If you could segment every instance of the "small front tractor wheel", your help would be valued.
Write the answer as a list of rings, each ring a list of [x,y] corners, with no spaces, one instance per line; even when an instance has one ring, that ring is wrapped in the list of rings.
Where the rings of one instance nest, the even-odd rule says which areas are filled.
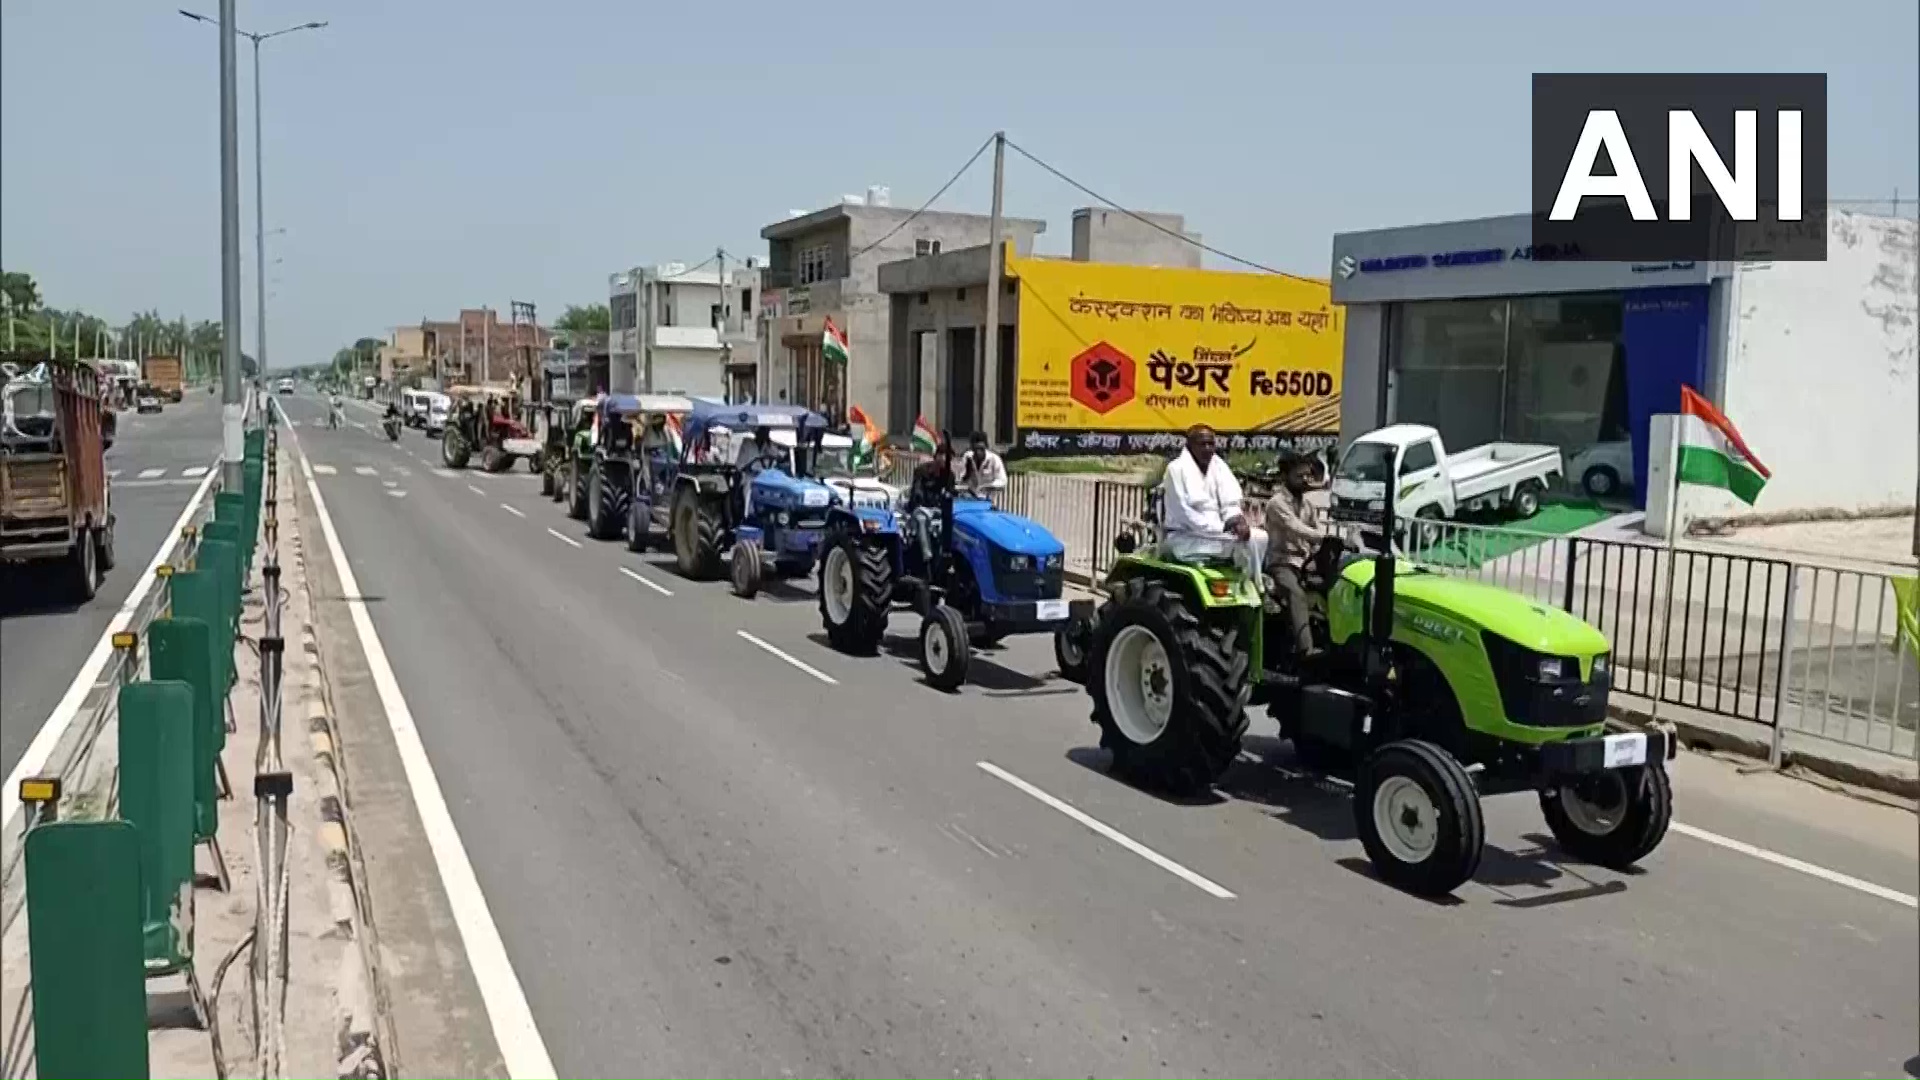
[[[568,504],[568,516],[575,520],[586,520],[588,513],[588,497],[586,477],[582,474],[578,458],[574,458],[569,465],[567,490]]]
[[[730,558],[730,579],[733,593],[738,597],[751,600],[757,595],[763,575],[761,551],[757,541],[742,539],[734,543]]]
[[[499,474],[509,470],[512,462],[512,457],[499,447],[490,446],[483,449],[481,462],[482,470],[490,474]]]
[[[971,649],[966,622],[957,610],[943,604],[938,606],[924,619],[920,634],[920,660],[928,685],[948,693],[957,690],[965,681],[971,658]]]
[[[550,499],[554,493],[554,479],[551,470],[540,469],[541,476],[540,495]]]
[[[1074,683],[1085,685],[1088,674],[1087,648],[1092,631],[1092,623],[1084,619],[1076,619],[1068,622],[1057,629],[1054,635],[1054,651],[1058,671],[1063,678]]]
[[[856,655],[872,655],[878,648],[885,631],[891,607],[894,569],[890,551],[881,543],[864,543],[854,534],[841,528],[828,535],[819,564],[818,586],[819,604],[825,629],[835,650]]]
[[[1093,719],[1102,731],[1102,745],[1112,752],[1114,773],[1140,784],[1181,796],[1207,791],[1237,756],[1247,724],[1249,658],[1239,639],[1240,627],[1235,621],[1203,621],[1176,591],[1157,581],[1132,578],[1117,585],[1097,616],[1090,641],[1087,684],[1094,702]]]
[[[651,512],[649,507],[636,498],[629,498],[626,544],[629,551],[637,553],[644,553],[648,547]]]
[[[1663,841],[1672,819],[1671,786],[1663,764],[1651,763],[1589,775],[1539,794],[1544,819],[1563,851],[1577,859],[1615,870],[1626,870],[1652,852]]]
[[[1388,883],[1416,895],[1432,897],[1449,894],[1474,876],[1481,858],[1485,837],[1482,810],[1471,778],[1459,761],[1438,745],[1421,740],[1402,740],[1380,747],[1361,765],[1354,793],[1354,809],[1358,833],[1378,875]]]
[[[671,515],[671,533],[679,573],[693,580],[710,580],[718,576],[720,560],[718,508],[710,501],[702,498],[693,485],[682,485],[675,491]]]

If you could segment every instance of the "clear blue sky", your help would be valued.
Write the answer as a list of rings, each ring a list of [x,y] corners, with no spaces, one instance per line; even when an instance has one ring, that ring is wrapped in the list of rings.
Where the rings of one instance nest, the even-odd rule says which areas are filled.
[[[1333,231],[1518,211],[1528,202],[1529,74],[1534,71],[1821,71],[1830,73],[1830,185],[1835,195],[1920,197],[1916,0],[1709,0],[1319,4],[1250,0],[1206,2],[714,3],[661,0],[241,0],[242,27],[263,30],[320,18],[332,26],[268,43],[265,59],[267,206],[273,272],[270,354],[275,366],[320,360],[351,338],[469,306],[533,299],[546,319],[568,302],[605,301],[606,274],[639,263],[765,252],[757,230],[792,208],[819,208],[872,183],[890,185],[895,205],[917,206],[996,128],[1099,191],[1132,207],[1183,212],[1213,245],[1284,269],[1324,276]],[[217,33],[177,15],[178,0],[6,0],[0,7],[0,263],[36,275],[50,301],[120,319],[137,307],[218,318]],[[1043,250],[1064,251],[1077,193],[1010,154],[1007,212],[1049,221]],[[247,348],[253,345],[250,45],[241,70]],[[985,159],[941,204],[985,211],[989,178]]]

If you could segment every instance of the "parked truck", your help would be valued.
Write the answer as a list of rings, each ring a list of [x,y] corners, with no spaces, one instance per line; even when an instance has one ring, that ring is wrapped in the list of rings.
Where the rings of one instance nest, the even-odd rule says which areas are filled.
[[[184,390],[183,368],[180,360],[177,356],[156,355],[145,358],[142,367],[143,380],[152,386],[163,398],[174,403],[182,401]]]
[[[1361,436],[1346,449],[1333,479],[1332,492],[1334,511],[1378,511],[1385,497],[1385,483],[1394,480],[1396,513],[1416,524],[1458,517],[1471,512],[1509,511],[1514,517],[1530,518],[1539,510],[1542,496],[1565,475],[1561,451],[1553,445],[1495,442],[1450,455],[1437,429],[1425,425],[1395,424]]]
[[[114,439],[115,415],[103,406],[97,376],[86,366],[49,364],[26,377],[0,384],[4,421],[0,426],[0,572],[33,563],[46,564],[70,598],[83,602],[93,597],[105,572],[114,566],[114,518],[104,456]]]

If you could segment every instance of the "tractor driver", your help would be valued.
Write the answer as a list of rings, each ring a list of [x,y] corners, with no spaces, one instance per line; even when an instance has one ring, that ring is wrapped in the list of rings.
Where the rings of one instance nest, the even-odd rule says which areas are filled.
[[[1167,551],[1172,558],[1185,562],[1228,557],[1239,563],[1253,581],[1259,581],[1267,540],[1265,531],[1253,527],[1243,511],[1243,490],[1224,459],[1216,454],[1216,435],[1208,425],[1198,423],[1187,431],[1185,450],[1168,464],[1162,482],[1162,523]]]
[[[666,414],[652,413],[646,417],[640,439],[641,456],[646,473],[649,490],[658,493],[660,485],[660,474],[666,467],[672,452],[672,441],[667,428]]]
[[[907,507],[912,530],[924,560],[929,564],[933,560],[936,530],[940,524],[939,511],[946,493],[954,484],[951,447],[943,435],[941,446],[931,458],[915,469],[908,495]]]
[[[752,438],[743,442],[737,456],[736,467],[744,470],[762,465],[766,460],[777,456],[778,451],[772,442],[769,428],[763,425],[755,428]]]
[[[1319,508],[1307,497],[1316,487],[1315,464],[1319,459],[1307,456],[1290,456],[1282,464],[1282,486],[1266,504],[1264,515],[1266,528],[1272,539],[1267,572],[1287,604],[1296,657],[1311,659],[1316,652],[1311,635],[1308,599],[1303,582],[1305,567],[1331,532],[1321,521]]]

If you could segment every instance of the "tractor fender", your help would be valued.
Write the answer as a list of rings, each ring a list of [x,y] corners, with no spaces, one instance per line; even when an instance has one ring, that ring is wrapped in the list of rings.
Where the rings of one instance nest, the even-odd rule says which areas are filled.
[[[675,487],[689,486],[702,496],[717,497],[727,494],[729,487],[725,475],[718,473],[683,474],[675,478]]]
[[[759,527],[743,524],[735,528],[735,542],[750,541],[763,546],[765,542],[763,532]]]

